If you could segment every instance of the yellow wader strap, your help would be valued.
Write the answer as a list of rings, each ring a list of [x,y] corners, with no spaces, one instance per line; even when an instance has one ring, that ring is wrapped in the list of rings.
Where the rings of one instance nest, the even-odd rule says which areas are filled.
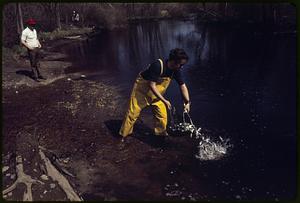
[[[163,61],[160,59],[158,59],[161,65],[161,70],[160,77],[163,73]]]

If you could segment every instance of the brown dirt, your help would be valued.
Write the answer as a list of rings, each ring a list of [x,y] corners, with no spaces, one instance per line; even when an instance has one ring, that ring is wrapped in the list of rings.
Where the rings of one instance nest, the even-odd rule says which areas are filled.
[[[25,75],[16,73],[18,70],[29,70],[29,61],[19,59],[3,66],[3,94],[2,98],[3,112],[3,148],[2,152],[3,166],[9,166],[9,170],[3,173],[3,190],[8,187],[18,178],[7,174],[15,174],[16,168],[15,158],[19,155],[23,156],[24,171],[33,178],[44,182],[44,185],[36,184],[32,185],[33,200],[67,200],[66,196],[57,183],[50,178],[46,181],[41,179],[41,174],[47,174],[38,153],[38,147],[41,146],[47,149],[46,156],[59,168],[65,169],[73,176],[62,173],[69,181],[74,190],[85,200],[133,200],[138,199],[155,200],[168,199],[164,193],[164,186],[169,179],[170,167],[174,166],[174,162],[181,164],[187,155],[179,151],[181,147],[190,148],[187,138],[179,139],[175,142],[170,140],[171,145],[167,150],[151,135],[152,131],[147,126],[151,125],[149,116],[143,116],[135,128],[136,134],[122,142],[117,133],[126,108],[127,99],[120,93],[120,89],[105,82],[97,82],[80,77],[80,73],[66,75],[63,70],[71,63],[58,60],[65,57],[58,53],[45,52],[46,56],[41,62],[42,71],[48,79],[43,82],[37,83]],[[22,200],[25,187],[21,183],[11,194],[7,194],[3,197],[8,200]],[[112,80],[106,77],[106,81]]]

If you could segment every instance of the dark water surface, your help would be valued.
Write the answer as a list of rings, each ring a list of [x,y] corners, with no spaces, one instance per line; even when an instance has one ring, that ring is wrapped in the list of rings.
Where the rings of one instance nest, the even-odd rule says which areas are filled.
[[[167,57],[170,49],[178,47],[184,48],[190,57],[189,63],[184,67],[184,77],[190,92],[192,103],[191,115],[195,124],[203,129],[207,136],[220,136],[230,138],[234,146],[228,157],[222,160],[209,162],[202,162],[196,159],[192,159],[183,166],[174,163],[173,169],[186,174],[187,178],[183,179],[181,183],[173,182],[171,176],[168,184],[163,188],[170,198],[193,199],[233,199],[264,200],[284,200],[294,198],[296,193],[296,35],[284,35],[261,31],[254,26],[244,25],[198,24],[191,21],[162,21],[131,25],[127,30],[109,32],[104,32],[92,39],[60,48],[69,55],[74,64],[66,71],[71,72],[83,71],[88,75],[94,73],[89,79],[101,81],[105,78],[112,78],[112,84],[121,87],[124,91],[124,97],[128,98],[133,82],[138,72],[145,68],[148,64],[159,57]],[[179,112],[181,111],[181,96],[176,83],[173,81],[167,92],[167,96]],[[184,190],[182,185],[189,185]]]

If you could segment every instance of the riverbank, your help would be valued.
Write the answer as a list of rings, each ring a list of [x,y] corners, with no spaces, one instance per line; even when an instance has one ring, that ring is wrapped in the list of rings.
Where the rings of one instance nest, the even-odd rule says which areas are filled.
[[[64,30],[49,32],[43,32],[39,35],[42,46],[41,52],[40,66],[40,70],[43,75],[47,78],[47,80],[39,82],[34,81],[33,79],[29,77],[31,69],[27,51],[24,47],[17,45],[11,48],[2,47],[2,88],[16,88],[24,85],[30,87],[35,87],[49,84],[59,79],[67,77],[64,71],[67,67],[71,66],[70,62],[66,61],[67,56],[65,54],[57,52],[57,47],[66,45],[81,40],[86,40],[90,37],[98,33],[99,31],[92,28],[78,28],[74,27],[68,30]]]
[[[83,33],[81,37],[71,38],[58,38],[54,40],[49,39],[42,44],[43,48],[41,52],[40,71],[47,79],[38,83],[30,77],[30,64],[27,56],[22,55],[14,50],[6,48],[2,48],[2,103],[4,111],[3,122],[3,141],[4,145],[2,151],[3,194],[5,200],[32,200],[36,201],[51,200],[81,200],[80,191],[74,183],[79,180],[73,174],[73,169],[77,170],[75,174],[79,173],[84,174],[87,169],[85,164],[80,168],[76,167],[77,163],[72,163],[73,159],[70,155],[74,149],[79,150],[78,159],[84,162],[83,154],[87,143],[98,143],[94,133],[102,135],[103,125],[101,119],[109,117],[117,106],[113,103],[118,100],[116,90],[109,86],[99,82],[86,81],[84,76],[79,72],[67,75],[64,70],[73,64],[66,60],[67,55],[57,52],[56,47],[75,43],[79,40],[86,40],[89,33]],[[93,127],[93,132],[83,129],[73,132],[75,126],[81,126],[82,121],[93,118],[95,122],[87,124]],[[69,140],[66,136],[75,136],[81,140]],[[83,176],[82,186],[89,182]],[[87,132],[86,141],[82,142],[83,136]],[[66,168],[71,168],[72,173],[68,173]],[[53,155],[59,156],[59,159],[53,159]],[[24,183],[27,187],[27,192],[23,189]],[[66,162],[64,158],[69,159],[70,163]],[[72,145],[73,141],[80,145]],[[71,146],[66,152],[66,146]],[[95,116],[90,117],[93,111]],[[30,181],[34,183],[31,187]],[[98,125],[102,126],[100,130]]]
[[[80,73],[68,74],[64,73],[64,69],[72,64],[66,60],[66,55],[55,51],[55,47],[74,42],[74,39],[62,39],[53,44],[49,43],[43,43],[43,56],[41,60],[41,71],[48,79],[39,83],[29,78],[30,65],[28,59],[18,56],[12,50],[3,50],[2,70],[2,83],[3,95],[2,99],[3,111],[3,146],[2,150],[3,196],[6,200],[62,201],[73,200],[117,200],[142,199],[157,200],[166,198],[163,192],[164,182],[159,179],[154,181],[152,177],[168,173],[174,160],[182,160],[184,156],[179,156],[175,149],[177,145],[173,145],[173,150],[167,153],[158,146],[148,127],[138,122],[136,131],[138,136],[134,138],[130,137],[124,143],[117,134],[126,108],[126,101],[117,86],[110,85],[113,78],[104,78],[100,81],[91,81]],[[158,163],[165,167],[153,170]],[[144,164],[146,160],[150,160],[149,164]],[[23,186],[27,186],[27,192]]]
[[[133,40],[128,42],[128,33],[108,32],[90,41],[76,41],[79,39],[66,39],[55,41],[57,47],[52,43],[43,43],[45,50],[53,54],[44,55],[42,62],[45,69],[52,73],[59,68],[58,64],[72,62],[75,71],[87,71],[70,74],[63,72],[64,77],[49,83],[18,84],[15,89],[14,83],[3,89],[2,100],[3,112],[3,186],[5,190],[17,180],[38,180],[32,186],[32,199],[37,201],[70,200],[205,200],[291,200],[296,192],[295,172],[296,136],[294,124],[295,100],[294,88],[295,38],[273,38],[268,35],[264,38],[250,30],[243,32],[232,29],[224,32],[223,28],[199,27],[193,23],[179,21],[175,23],[148,24],[133,26],[129,33]],[[122,142],[118,132],[126,110],[132,82],[139,70],[132,67],[141,67],[131,62],[150,61],[152,55],[147,52],[148,47],[156,47],[152,50],[170,50],[174,44],[186,48],[191,57],[191,64],[195,65],[186,69],[185,75],[188,80],[193,103],[191,115],[195,124],[202,128],[204,135],[215,137],[230,138],[234,146],[223,160],[203,162],[195,158],[198,142],[188,137],[168,137],[163,145],[156,140],[151,131],[152,111],[148,109],[144,111],[134,127],[135,134]],[[14,190],[3,193],[6,200],[22,200],[26,188],[21,182]],[[180,95],[166,95],[178,109],[182,104]],[[193,56],[215,63],[200,64],[194,63]],[[24,75],[16,74],[17,66],[10,70],[14,77],[18,76],[30,80]],[[147,40],[149,33],[161,40],[163,44],[156,45],[160,40]],[[26,58],[18,65],[29,69],[29,63]],[[206,46],[193,47],[196,41]],[[6,65],[14,66],[9,57]],[[64,56],[56,50],[61,50],[70,56]],[[172,89],[172,83],[167,93],[173,94]],[[69,184],[61,184],[67,179]],[[239,48],[242,41],[244,49]]]
[[[118,133],[126,109],[128,96],[124,96],[123,89],[110,83],[114,80],[113,76],[102,76],[100,81],[91,80],[80,73],[66,74],[63,69],[71,65],[64,54],[57,52],[55,47],[73,43],[75,39],[61,39],[54,44],[48,43],[43,44],[44,51],[41,61],[41,71],[48,80],[41,82],[36,82],[26,75],[31,68],[28,59],[17,56],[10,50],[4,50],[2,65],[3,65],[2,83],[3,93],[2,101],[3,109],[3,147],[2,152],[4,200],[24,200],[23,195],[27,196],[24,186],[30,180],[35,180],[34,184],[30,186],[32,190],[31,199],[35,201],[100,200],[150,200],[193,199],[200,198],[199,194],[193,189],[194,182],[188,186],[187,191],[180,196],[172,196],[181,185],[177,183],[180,177],[186,177],[185,172],[174,172],[177,167],[181,167],[186,160],[191,161],[196,147],[191,147],[196,143],[191,143],[188,137],[177,138],[173,140],[169,140],[167,145],[161,145],[151,131],[151,116],[142,116],[135,127],[135,135],[123,142]],[[10,192],[10,187],[14,185],[16,180],[18,184]],[[174,173],[178,173],[178,177],[174,177]],[[180,148],[186,148],[183,152]],[[25,181],[22,177],[28,177]],[[186,167],[190,167],[190,162]]]
[[[174,163],[182,164],[186,158],[186,154],[177,149],[182,147],[193,151],[188,137],[171,142],[166,152],[157,142],[150,129],[140,121],[136,124],[135,137],[129,137],[124,143],[117,134],[126,108],[126,101],[119,88],[110,84],[113,78],[104,78],[100,81],[92,81],[79,75],[65,75],[50,82],[44,82],[38,83],[30,80],[27,76],[19,75],[14,72],[20,68],[15,62],[10,64],[11,71],[5,71],[3,75],[3,96],[2,100],[3,110],[3,141],[2,158],[3,186],[5,190],[3,196],[5,200],[23,200],[24,194],[28,195],[23,187],[30,180],[36,180],[35,184],[26,187],[32,187],[32,200],[37,201],[98,200],[122,200],[145,199],[149,200],[178,199],[171,194],[177,187],[169,186],[164,188],[168,183],[173,185],[173,168],[178,166]],[[56,61],[63,56],[55,55],[47,55],[48,59],[52,57],[53,61],[42,60],[43,70],[49,71],[48,77],[54,70],[62,69],[70,62]],[[12,191],[6,192],[13,185],[16,180],[18,184]],[[196,198],[193,194],[185,193],[186,198]],[[30,64],[22,64],[24,68]],[[63,185],[61,181],[69,181]],[[184,177],[184,172],[179,174]],[[162,165],[158,169],[157,164]],[[169,197],[164,193],[170,193]]]

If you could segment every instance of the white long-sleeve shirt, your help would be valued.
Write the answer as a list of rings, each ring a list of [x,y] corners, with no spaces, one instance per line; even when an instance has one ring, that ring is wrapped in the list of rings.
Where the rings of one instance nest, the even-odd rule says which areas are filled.
[[[34,48],[39,47],[39,42],[37,38],[37,33],[35,29],[31,30],[27,27],[22,31],[21,40],[23,41],[30,47]]]

